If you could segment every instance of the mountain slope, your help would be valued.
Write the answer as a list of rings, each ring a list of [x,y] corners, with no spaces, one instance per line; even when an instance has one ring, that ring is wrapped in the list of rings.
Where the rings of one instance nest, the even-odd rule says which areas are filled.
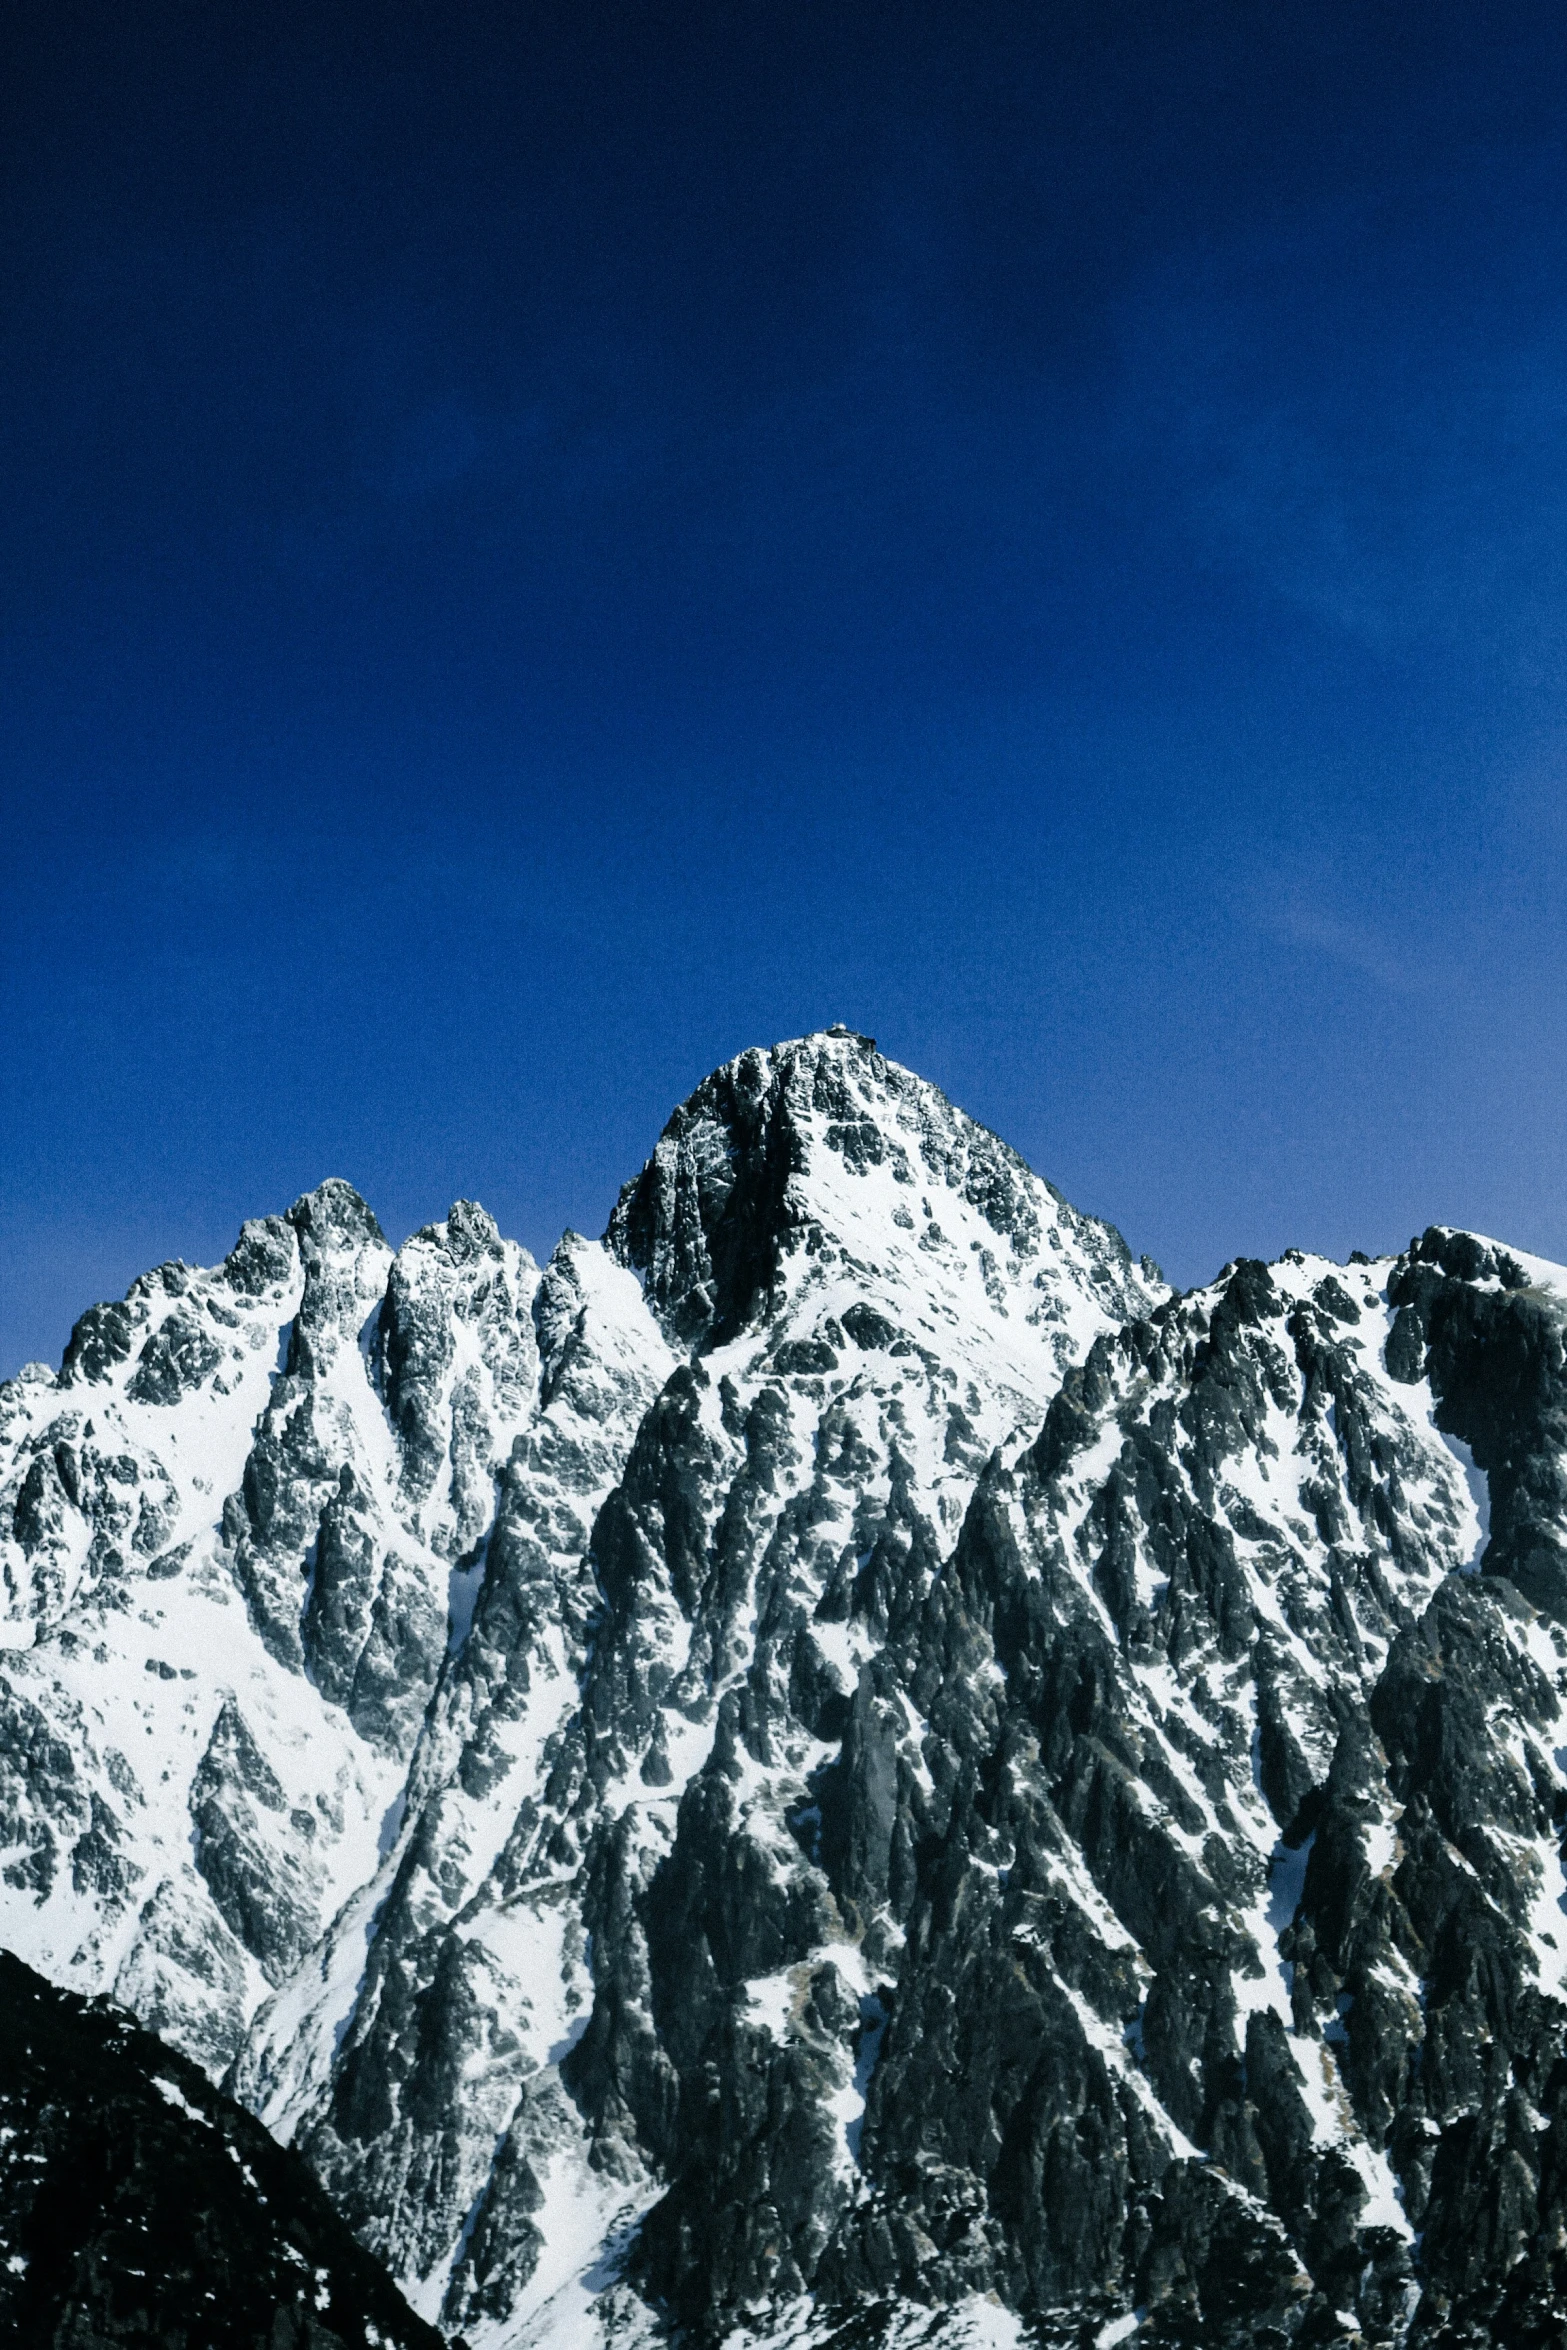
[[[1567,2293],[1560,2257],[1566,1942],[1560,1845],[1566,1637],[1510,1580],[1522,1556],[1542,1597],[1559,1551],[1561,1293],[1502,1252],[1438,1232],[1394,1266],[1248,1265],[1095,1346],[1024,1455],[987,1473],[954,1554],[898,1650],[897,1678],[929,1720],[928,1791],[910,1778],[905,1933],[860,2141],[867,2193],[811,2272],[816,2292],[996,2290],[1021,2309],[1145,2312],[1140,2339],[1332,2338],[1342,2322],[1370,2339],[1556,2340]],[[647,2238],[656,2282],[695,2313],[711,2300],[711,2253],[659,2217]],[[1528,1496],[1486,1545],[1471,1488],[1473,1458]]]
[[[1037,1418],[1073,1353],[1151,1291],[1115,1235],[1070,1210],[1002,1145],[860,1039],[840,1034],[741,1057],[683,1104],[612,1220],[606,1248],[637,1275],[671,1352],[671,1368],[598,1515],[578,1599],[563,1611],[558,1574],[540,1556],[532,1465],[513,1462],[469,1638],[447,1673],[412,1772],[407,1822],[372,1894],[378,1921],[365,1975],[304,2018],[286,1996],[261,2018],[235,2078],[274,2126],[293,2129],[348,2212],[425,2307],[483,2341],[570,2289],[583,2255],[653,2201],[669,2151],[658,2123],[674,2072],[650,2003],[653,1961],[639,1918],[640,1891],[678,1844],[684,1790],[733,1740],[733,1714],[748,1686],[773,1724],[769,1783],[746,1808],[739,1843],[767,1872],[804,1866],[789,1823],[858,1671],[850,1596],[928,1572],[955,1531],[990,1448]]]
[[[1098,1342],[1064,1386],[1034,1444],[987,1470],[952,1556],[890,1633],[862,1684],[890,1697],[881,1752],[849,1742],[819,1776],[819,1858],[842,1915],[889,1896],[884,1978],[860,2013],[869,2073],[847,2196],[800,2127],[801,2090],[830,2048],[844,1970],[803,1932],[768,1971],[713,1930],[674,1875],[648,1889],[647,1912],[694,2018],[667,2193],[642,2231],[634,2268],[656,2302],[699,2332],[722,2334],[782,2288],[829,2308],[995,2294],[1055,2337],[1249,2343],[1288,2339],[1557,2342],[1567,2313],[1567,2061],[1563,1694],[1567,1689],[1564,1275],[1465,1236],[1435,1231],[1391,1266],[1250,1265]],[[703,1855],[709,1885],[724,1860],[721,1834]],[[1490,1486],[1489,1538],[1473,1488]]]
[[[634,1875],[668,1843],[682,1785],[724,1735],[718,1696],[749,1661],[753,1588],[776,1531],[805,1556],[792,1614],[803,1622],[823,1578],[897,1576],[911,1547],[927,1565],[950,1539],[991,1445],[1036,1418],[1074,1353],[1152,1291],[1108,1230],[1076,1215],[1000,1144],[862,1040],[840,1033],[740,1058],[683,1105],[599,1247],[568,1235],[543,1275],[469,1207],[390,1254],[365,1203],[335,1183],[247,1231],[217,1273],[167,1267],[79,1325],[59,1378],[28,1374],[0,1397],[13,1617],[7,1666],[5,1938],[55,1978],[115,1994],[217,2071],[240,2051],[235,2080],[279,2128],[298,2133],[348,2211],[425,2299],[500,2319],[560,2282],[561,2231],[539,2264],[545,2195],[612,2222],[657,2194],[659,2152],[629,2127],[595,2167],[578,2100],[558,2072],[594,2001],[585,1908],[613,1850]],[[831,1690],[855,1669],[842,1607],[837,1631],[801,1645],[802,1668]]]
[[[328,1183],[280,1217],[247,1226],[226,1264],[209,1274],[171,1265],[137,1283],[124,1305],[94,1308],[77,1326],[57,1380],[34,1368],[0,1392],[0,1547],[11,1611],[0,1708],[0,1828],[9,1944],[53,1978],[118,1997],[177,2044],[221,2072],[268,1990],[295,1979],[303,1956],[375,1868],[452,1635],[473,1597],[476,1552],[491,1527],[497,1474],[524,1428],[538,1453],[571,1412],[541,1394],[533,1309],[542,1296],[577,1300],[579,1353],[602,1343],[607,1368],[582,1457],[567,1472],[609,1482],[666,1359],[635,1285],[598,1251],[568,1238],[546,1275],[466,1204],[391,1255],[370,1212],[346,1184]],[[595,1495],[573,1486],[551,1504],[590,1521]],[[553,1492],[546,1467],[533,1480],[542,1500]]]
[[[293,2142],[421,2311],[481,2349],[687,2336],[1094,2343],[1556,2342],[1567,2310],[1567,1775],[1567,1273],[1473,1236],[1435,1229],[1395,1260],[1242,1262],[1183,1298],[935,1091],[841,1030],[731,1062],[680,1106],[596,1245],[569,1234],[542,1273],[467,1205],[391,1254],[358,1195],[331,1184],[246,1234],[216,1274],[169,1267],[79,1324],[63,1368],[0,1389],[0,1528],[9,1512],[0,1936],[61,1982],[117,1990]]]

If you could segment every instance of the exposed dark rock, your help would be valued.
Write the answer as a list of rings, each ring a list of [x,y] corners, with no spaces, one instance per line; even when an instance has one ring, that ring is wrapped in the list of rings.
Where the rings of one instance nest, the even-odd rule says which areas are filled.
[[[308,1851],[279,1855],[275,1841],[264,1832],[263,1815],[287,1812],[285,1793],[249,1731],[232,1697],[223,1704],[191,1787],[190,1814],[195,1836],[195,1864],[209,1886],[220,1915],[274,1984],[287,1978],[310,1936],[317,1908]]]
[[[0,1953],[0,2331],[16,2345],[85,2350],[121,2343],[196,2350],[439,2350],[440,2336],[413,2314],[376,2262],[357,2244],[302,2161],[210,2085],[200,2071],[106,2002],[88,2002],[50,1986],[8,1953]]]
[[[172,1405],[207,1380],[223,1361],[223,1349],[211,1328],[194,1312],[181,1308],[165,1317],[143,1347],[127,1393],[136,1400]]]

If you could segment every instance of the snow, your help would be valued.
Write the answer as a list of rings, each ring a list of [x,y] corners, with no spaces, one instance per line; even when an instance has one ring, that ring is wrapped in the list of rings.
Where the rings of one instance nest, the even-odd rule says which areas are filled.
[[[503,2320],[466,2319],[466,2337],[474,2350],[603,2350],[611,2340],[618,2350],[649,2350],[665,2337],[653,2313],[620,2286],[620,2270],[647,2204],[622,2202],[606,2211],[590,2194],[585,2198],[569,2195],[546,2204],[547,2217],[561,2219],[560,2242],[571,2245],[579,2265],[546,2296],[535,2297],[531,2287],[520,2307]],[[585,2253],[577,2249],[580,2217],[589,2216],[595,2228]]]
[[[803,1987],[804,1969],[790,1968],[772,1976],[750,1980],[745,1987],[748,2006],[755,2011],[756,2019],[775,2039],[782,2039]]]
[[[615,2264],[615,2237],[625,2225],[626,2210],[623,2193],[607,2181],[592,2193],[575,2161],[559,2156],[545,2167],[540,2183],[544,2202],[532,2217],[545,2242],[539,2264],[528,2281],[524,2311],[555,2305],[575,2288],[591,2294],[596,2280],[606,2281]]]
[[[1392,1871],[1396,1865],[1401,1849],[1399,1838],[1393,1823],[1379,1818],[1368,1826],[1365,1843],[1367,1862],[1373,1876],[1381,1877]]]
[[[152,2086],[167,2103],[203,2127],[211,2127],[209,2117],[187,2099],[176,2085],[159,2076],[154,2076]]]
[[[835,1668],[841,1688],[851,1692],[858,1680],[860,1668],[870,1650],[869,1636],[862,1625],[815,1620],[811,1627],[811,1636],[821,1654]]]
[[[1567,1301],[1567,1268],[1486,1235],[1476,1233],[1472,1236],[1495,1253],[1509,1257],[1523,1270],[1531,1286]],[[1495,1286],[1489,1283],[1476,1286]]]
[[[1063,1983],[1059,1986],[1073,2009],[1086,2039],[1103,2057],[1114,2074],[1130,2088],[1175,2156],[1188,2160],[1201,2160],[1200,2151],[1166,2112],[1136,2060],[1124,2034],[1115,2026],[1105,2021],[1071,1985]]]
[[[885,2350],[1020,2350],[1030,2336],[1022,2321],[992,2294],[970,2294],[950,2303],[932,2306],[922,2302],[883,2302],[877,2306],[878,2340]],[[819,2307],[812,2298],[806,2297],[749,2314],[746,2325],[727,2336],[720,2350],[742,2350],[742,2346],[765,2346],[765,2350],[824,2350],[842,2330],[843,2312]],[[619,2342],[618,2330],[607,2337]]]
[[[1278,1950],[1279,1937],[1297,1913],[1314,1836],[1294,1851],[1281,1845],[1275,1848],[1264,1893],[1245,1921],[1262,1960],[1260,1976],[1234,1975],[1232,1982],[1237,2002],[1236,2039],[1243,2054],[1249,2015],[1270,2010],[1281,2021],[1304,2102],[1311,2117],[1314,2143],[1340,2147],[1359,2174],[1367,2196],[1360,2225],[1390,2227],[1408,2240],[1414,2233],[1403,2210],[1401,2192],[1387,2156],[1369,2146],[1360,2133],[1330,2044],[1294,2030],[1289,1967]],[[1397,1842],[1391,1829],[1378,1822],[1370,1832],[1368,1857],[1374,1870],[1389,1865]]]
[[[1466,1524],[1464,1544],[1468,1554],[1460,1562],[1467,1569],[1476,1569],[1489,1539],[1490,1523],[1490,1499],[1488,1477],[1476,1465],[1471,1449],[1463,1440],[1445,1431],[1439,1431],[1442,1442],[1461,1470],[1472,1513],[1472,1524]]]

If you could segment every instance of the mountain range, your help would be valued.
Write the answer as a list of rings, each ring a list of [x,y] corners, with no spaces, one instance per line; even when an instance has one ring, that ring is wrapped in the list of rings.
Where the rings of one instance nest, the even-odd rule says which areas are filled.
[[[32,1364],[0,1391],[0,1938],[12,2011],[55,2020],[1,2080],[13,2170],[90,2136],[94,2045],[136,2051],[126,2193],[171,2132],[289,2149],[255,2266],[303,2344],[458,2338],[476,2350],[597,2350],[605,2344],[984,2345],[1560,2344],[1567,2332],[1567,1271],[1477,1235],[1434,1226],[1395,1258],[1240,1260],[1184,1295],[930,1086],[838,1028],[730,1062],[679,1107],[597,1243],[568,1232],[542,1269],[468,1201],[394,1251],[359,1194],[336,1179],[244,1229],[222,1266],[164,1265],[77,1321],[58,1371]],[[319,2190],[356,2280],[313,2315],[294,2284]],[[0,2265],[26,2284],[34,2203],[0,2184]],[[94,2275],[129,2269],[126,2232],[82,2219]],[[233,2265],[189,2290],[234,2299]]]

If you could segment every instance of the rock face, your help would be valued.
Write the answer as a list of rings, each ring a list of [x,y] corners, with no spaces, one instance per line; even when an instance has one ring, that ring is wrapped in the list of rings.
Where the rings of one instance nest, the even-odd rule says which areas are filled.
[[[680,1107],[597,1245],[568,1234],[542,1274],[469,1205],[391,1253],[358,1196],[334,1183],[246,1233],[216,1273],[168,1267],[78,1323],[62,1368],[0,1389],[0,1519],[12,1614],[0,1742],[0,1936],[55,1980],[125,2000],[291,2142],[422,2313],[480,2349],[615,2334],[912,2336],[1069,2343],[1559,2343],[1567,2317],[1567,1273],[1468,1235],[1434,1229],[1394,1261],[1242,1263],[1183,1298],[923,1082],[839,1030],[732,1062]]]
[[[226,1263],[211,1273],[167,1265],[77,1323],[58,1379],[27,1373],[0,1392],[0,1523],[12,1647],[0,1691],[0,1822],[9,1945],[52,1978],[113,1996],[217,2072],[233,2059],[260,1998],[289,1981],[344,1902],[371,1874],[447,1651],[452,1591],[488,1521],[494,1468],[536,1406],[536,1349],[529,1312],[538,1270],[475,1209],[461,1208],[392,1256],[371,1213],[346,1184],[334,1182],[244,1232]]]
[[[8,1954],[0,1953],[0,2331],[9,2343],[89,2350],[120,2343],[199,2350],[439,2350],[440,2337],[413,2314],[371,2257],[355,2241],[302,2161],[122,2011],[52,1987]]]
[[[757,1871],[757,1912],[744,1933],[772,1951],[768,1885],[785,1881],[807,1947],[847,1933],[791,1822],[849,1713],[864,1637],[853,1619],[930,1576],[994,1447],[1033,1427],[1074,1356],[1155,1293],[1108,1229],[1077,1216],[1000,1144],[859,1039],[827,1037],[741,1058],[685,1103],[612,1219],[603,1254],[568,1241],[537,1295],[541,1414],[506,1464],[470,1627],[449,1662],[409,1773],[404,1821],[377,1877],[335,1930],[306,1997],[287,1990],[259,2012],[234,2077],[243,2097],[302,2145],[341,2205],[429,2312],[479,2341],[527,2321],[573,2284],[588,2248],[631,2223],[656,2199],[680,2132],[682,2042],[665,2029],[655,1878],[691,1865],[685,1802],[700,1803],[748,1705],[767,1774],[725,1830],[735,1867]],[[592,1283],[627,1296],[620,1357],[594,1331]],[[693,1971],[679,1999],[706,2002],[707,1982]]]

